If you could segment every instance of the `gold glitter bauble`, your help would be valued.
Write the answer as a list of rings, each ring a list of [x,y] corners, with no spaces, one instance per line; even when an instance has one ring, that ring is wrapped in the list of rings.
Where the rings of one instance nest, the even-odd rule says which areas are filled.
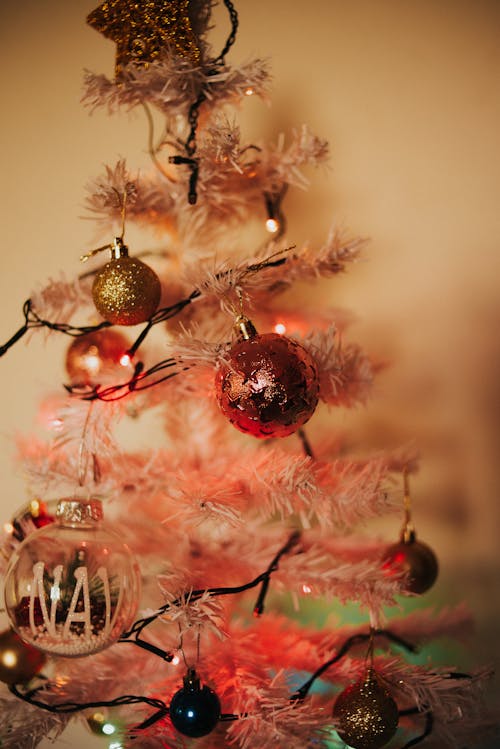
[[[336,725],[336,730],[342,740],[353,749],[379,749],[389,742],[397,730],[399,718],[397,705],[389,693],[380,683],[373,671],[369,670],[364,679],[348,687],[338,696],[333,709],[333,715]]]
[[[161,286],[158,276],[149,266],[137,259],[125,255],[109,262],[97,273],[93,283],[92,294],[96,308],[105,319],[114,324],[121,325],[135,325],[146,321],[153,315],[157,308],[161,297]]]
[[[112,0],[107,0],[87,16],[88,24],[102,34],[116,43],[116,76],[119,77],[123,67],[130,62],[146,65],[158,58],[165,49],[170,49],[181,57],[187,57],[194,64],[199,63],[200,51],[189,17],[189,0]]]
[[[13,630],[9,629],[0,634],[0,681],[9,684],[25,683],[32,679],[40,670],[46,662],[46,657],[41,651],[29,644],[24,642]]]

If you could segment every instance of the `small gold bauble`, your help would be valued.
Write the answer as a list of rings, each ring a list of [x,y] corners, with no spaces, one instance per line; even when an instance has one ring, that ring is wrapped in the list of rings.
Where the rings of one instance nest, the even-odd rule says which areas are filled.
[[[158,276],[150,267],[138,259],[124,255],[109,262],[97,273],[93,283],[92,294],[95,305],[100,314],[111,323],[119,325],[135,325],[146,321],[153,315],[157,308],[161,297],[161,286]]]
[[[102,708],[93,711],[86,716],[87,726],[93,734],[103,737],[111,737],[118,733],[121,728],[121,724],[112,717],[106,708]]]
[[[103,712],[97,711],[87,717],[87,724],[92,733],[103,736],[102,728],[106,721],[106,716]]]
[[[333,716],[335,720],[337,733],[344,742],[354,749],[379,749],[389,742],[397,730],[399,719],[398,708],[394,700],[386,689],[382,686],[374,672],[370,668],[364,679],[349,686],[338,696],[333,709]]]

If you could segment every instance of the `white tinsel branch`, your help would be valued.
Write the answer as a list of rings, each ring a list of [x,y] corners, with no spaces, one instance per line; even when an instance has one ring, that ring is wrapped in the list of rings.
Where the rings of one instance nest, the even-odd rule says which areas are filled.
[[[93,110],[99,107],[105,107],[111,113],[123,108],[129,110],[141,104],[151,104],[173,121],[180,116],[184,119],[191,104],[195,101],[202,86],[205,86],[206,100],[204,107],[212,109],[228,102],[236,102],[244,97],[250,88],[254,94],[266,99],[269,92],[270,77],[268,60],[256,58],[236,67],[222,66],[216,72],[208,77],[203,67],[193,67],[189,61],[178,57],[172,58],[166,56],[148,67],[128,65],[119,83],[101,74],[97,75],[85,70],[83,103]]]
[[[31,295],[32,306],[38,316],[51,322],[68,324],[76,314],[82,315],[82,310],[90,304],[91,300],[90,291],[92,282],[88,279],[76,279],[69,282],[62,273],[58,279],[49,279],[46,285],[33,291]],[[50,330],[46,328],[47,334]]]
[[[25,703],[9,695],[0,694],[1,734],[1,743],[2,749],[35,749],[44,738],[55,741],[61,734],[72,716],[64,715],[56,715]]]

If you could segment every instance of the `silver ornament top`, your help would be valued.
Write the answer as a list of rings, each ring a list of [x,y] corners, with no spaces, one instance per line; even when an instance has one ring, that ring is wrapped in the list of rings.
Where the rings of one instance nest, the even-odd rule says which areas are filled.
[[[102,502],[97,499],[89,499],[85,500],[76,498],[67,498],[59,501],[56,512],[56,516],[59,522],[63,524],[78,525],[92,525],[101,521],[103,517]]]

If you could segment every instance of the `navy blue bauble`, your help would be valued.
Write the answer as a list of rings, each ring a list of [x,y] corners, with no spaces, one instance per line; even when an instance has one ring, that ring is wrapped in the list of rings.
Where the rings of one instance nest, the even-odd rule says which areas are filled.
[[[194,669],[190,669],[184,680],[184,686],[176,692],[171,701],[169,711],[171,721],[175,729],[186,736],[197,738],[209,734],[217,725],[220,715],[221,707],[219,699],[216,693],[205,685],[201,687],[199,679]]]

